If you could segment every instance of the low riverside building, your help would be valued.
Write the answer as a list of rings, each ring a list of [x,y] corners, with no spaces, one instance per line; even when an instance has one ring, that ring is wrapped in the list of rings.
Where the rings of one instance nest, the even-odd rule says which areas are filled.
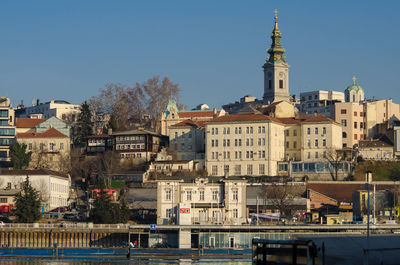
[[[394,158],[393,151],[393,144],[385,137],[381,137],[380,139],[360,140],[359,143],[358,150],[359,154],[363,159],[370,160],[391,160]]]
[[[45,169],[38,170],[0,170],[0,189],[5,189],[10,190],[15,189],[19,189],[28,176],[29,177],[29,181],[36,190],[38,190],[42,199],[42,205],[44,212],[61,206],[66,206],[69,204],[71,180],[69,175],[63,173]]]
[[[162,179],[157,180],[157,224],[175,224],[186,225],[199,224],[203,225],[208,224],[216,224],[221,225],[230,224],[239,225],[247,222],[246,197],[246,186],[247,180],[237,177],[222,178],[214,177],[167,177]]]

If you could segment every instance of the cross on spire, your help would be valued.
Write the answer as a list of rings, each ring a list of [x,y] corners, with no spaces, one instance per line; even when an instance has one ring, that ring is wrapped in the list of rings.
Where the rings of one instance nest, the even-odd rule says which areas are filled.
[[[354,75],[352,79],[353,81],[353,85],[357,84],[356,83],[356,79],[357,79]]]

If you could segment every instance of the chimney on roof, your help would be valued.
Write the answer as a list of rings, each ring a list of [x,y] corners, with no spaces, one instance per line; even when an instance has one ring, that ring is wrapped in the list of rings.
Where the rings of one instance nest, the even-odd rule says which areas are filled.
[[[217,110],[214,106],[213,111],[213,117],[216,117],[217,115]]]

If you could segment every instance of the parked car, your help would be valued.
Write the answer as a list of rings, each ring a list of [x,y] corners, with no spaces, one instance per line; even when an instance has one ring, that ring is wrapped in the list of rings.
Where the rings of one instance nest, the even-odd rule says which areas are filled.
[[[77,214],[71,213],[67,213],[63,215],[63,219],[73,221],[75,221],[79,220],[79,216]]]

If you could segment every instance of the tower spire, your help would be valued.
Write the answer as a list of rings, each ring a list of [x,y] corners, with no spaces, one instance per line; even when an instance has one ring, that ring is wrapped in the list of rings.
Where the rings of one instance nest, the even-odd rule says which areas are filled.
[[[278,12],[276,9],[274,10],[275,16],[274,18],[275,20],[274,28],[271,34],[272,43],[270,48],[266,51],[270,54],[268,62],[271,63],[278,63],[282,62],[285,63],[286,61],[284,57],[283,58],[283,54],[285,51],[280,42],[280,40],[282,36],[278,27],[278,18],[277,14]]]

